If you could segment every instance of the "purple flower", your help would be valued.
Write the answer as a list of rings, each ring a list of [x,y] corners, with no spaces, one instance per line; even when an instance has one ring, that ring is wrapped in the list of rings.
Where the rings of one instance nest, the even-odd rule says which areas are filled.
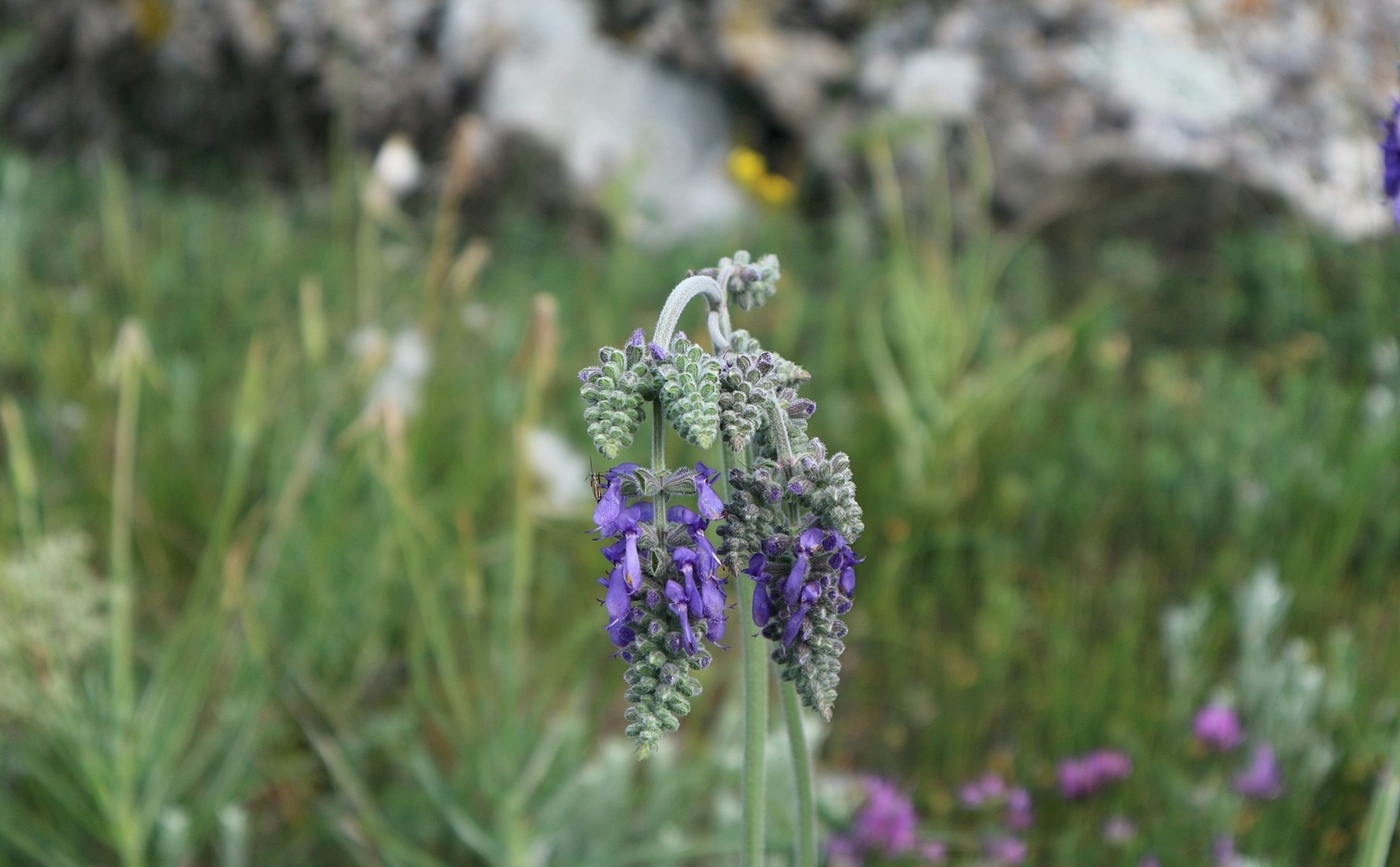
[[[647,519],[642,516],[649,510],[650,504],[637,504],[622,510],[614,524],[621,536],[624,544],[623,569],[623,578],[630,592],[634,592],[641,587],[642,574],[637,541],[640,534],[640,524]],[[643,506],[649,507],[644,511]]]
[[[1006,793],[1006,786],[1002,778],[994,774],[989,773],[979,778],[964,784],[958,790],[959,800],[968,808],[979,808],[993,801],[999,801]]]
[[[1146,855],[1138,862],[1137,867],[1160,867],[1160,861],[1155,854],[1149,854]]]
[[[1211,704],[1202,708],[1196,715],[1193,722],[1193,732],[1196,739],[1205,747],[1222,752],[1231,750],[1240,745],[1244,738],[1240,721],[1236,713],[1230,708],[1222,704]]]
[[[665,595],[669,602],[669,608],[680,620],[682,646],[687,653],[694,655],[697,651],[697,644],[690,623],[690,615],[689,596],[683,588],[673,580],[668,580],[665,587]]]
[[[940,840],[927,840],[918,847],[918,857],[928,864],[942,864],[946,862],[948,853],[947,844]]]
[[[697,495],[697,503],[700,514],[708,520],[713,520],[722,516],[724,507],[723,501],[713,490],[711,486],[719,472],[710,469],[701,462],[696,462],[695,467],[696,475],[694,479]]]
[[[1131,772],[1131,760],[1125,753],[1111,750],[1098,750],[1080,757],[1072,757],[1061,762],[1057,772],[1057,781],[1062,797],[1068,800],[1084,798],[1094,794],[1108,784],[1127,778]]]
[[[814,582],[803,586],[800,595],[800,605],[789,619],[782,637],[782,643],[784,650],[789,649],[800,633],[802,624],[811,608],[820,597],[820,585]]]
[[[1101,749],[1091,753],[1084,759],[1089,765],[1093,774],[1100,785],[1125,779],[1131,774],[1132,764],[1130,757],[1120,751]]]
[[[1024,830],[1030,827],[1033,822],[1032,799],[1026,788],[1021,786],[1016,786],[1008,791],[1006,799],[1007,813],[1007,826],[1014,830]]]
[[[785,602],[790,606],[797,604],[802,585],[805,581],[809,565],[810,556],[821,549],[824,531],[814,527],[803,531],[798,538],[796,546],[797,552],[796,560],[783,586]]]
[[[1021,839],[1011,836],[997,836],[986,839],[983,846],[984,854],[996,865],[1017,865],[1023,863],[1028,853],[1027,844]]]
[[[861,849],[876,850],[888,858],[912,851],[915,845],[916,815],[911,801],[891,783],[872,778],[866,783],[867,799],[854,816],[852,832]]]
[[[1392,115],[1381,124],[1386,134],[1381,144],[1383,171],[1383,190],[1385,197],[1391,202],[1392,214],[1397,226],[1400,227],[1400,99],[1394,99],[1392,103]]]
[[[771,603],[768,596],[767,585],[770,576],[766,573],[766,563],[767,559],[763,553],[755,553],[751,557],[747,568],[740,570],[745,574],[749,575],[757,582],[754,589],[752,605],[752,613],[755,625],[762,629],[772,617],[773,611]]]
[[[1283,791],[1281,772],[1272,745],[1265,743],[1255,747],[1249,766],[1233,778],[1233,788],[1239,793],[1250,799],[1261,800],[1270,800],[1279,797]]]

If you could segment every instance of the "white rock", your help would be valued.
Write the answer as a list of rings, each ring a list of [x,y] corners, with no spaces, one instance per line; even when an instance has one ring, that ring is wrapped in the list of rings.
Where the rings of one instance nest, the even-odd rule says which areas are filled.
[[[976,109],[982,86],[982,77],[979,60],[975,54],[957,50],[931,49],[914,54],[905,61],[892,86],[889,100],[892,107],[902,114],[961,119],[970,118]]]
[[[450,6],[442,52],[467,72],[489,55],[494,58],[482,98],[482,115],[496,130],[524,132],[557,150],[574,184],[596,194],[612,184],[622,184],[634,215],[631,227],[640,240],[661,242],[723,226],[741,214],[744,201],[725,173],[725,162],[730,144],[726,113],[715,86],[676,74],[647,59],[630,55],[595,35],[587,7],[581,0],[542,0],[530,3],[511,3],[498,0],[458,0]]]

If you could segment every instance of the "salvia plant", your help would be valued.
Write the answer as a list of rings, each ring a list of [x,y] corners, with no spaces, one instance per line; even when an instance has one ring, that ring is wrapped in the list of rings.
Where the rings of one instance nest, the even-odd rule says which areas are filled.
[[[748,332],[731,328],[730,310],[757,308],[774,295],[780,274],[777,257],[738,253],[679,282],[666,302],[649,341],[639,328],[623,347],[602,347],[598,363],[579,372],[589,435],[601,455],[613,460],[633,443],[651,406],[651,465],[621,463],[604,473],[594,518],[609,570],[603,579],[607,634],[626,664],[627,732],[645,758],[665,733],[676,730],[701,688],[693,672],[707,667],[725,634],[731,578],[744,578],[753,626],[771,645],[770,656],[802,702],[829,721],[835,701],[846,627],[840,618],[851,609],[858,558],[851,547],[864,529],[847,455],[830,450],[807,429],[817,405],[798,391],[811,377],[802,367],[765,348]],[[722,472],[704,465],[669,467],[664,454],[667,423],[684,440],[705,450],[720,445],[726,495],[714,490]],[[706,306],[710,351],[677,330],[683,309],[698,296]],[[706,535],[716,521],[717,547]]]

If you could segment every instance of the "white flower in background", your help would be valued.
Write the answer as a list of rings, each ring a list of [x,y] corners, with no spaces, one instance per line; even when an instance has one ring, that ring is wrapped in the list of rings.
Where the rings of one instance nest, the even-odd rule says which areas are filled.
[[[365,192],[365,205],[373,213],[380,215],[388,213],[400,200],[418,187],[422,179],[423,169],[421,159],[407,136],[402,133],[395,133],[384,142],[375,158]]]
[[[0,720],[8,716],[37,719],[74,698],[81,665],[102,646],[107,632],[105,588],[87,565],[88,545],[84,537],[74,532],[41,538],[30,552],[9,558],[0,567]]]
[[[537,506],[543,513],[568,514],[576,512],[583,506],[592,502],[592,491],[588,482],[589,466],[586,458],[555,431],[536,427],[526,432],[524,441],[525,459],[537,483]]]
[[[431,368],[431,352],[421,332],[415,328],[403,329],[390,342],[383,331],[376,327],[370,326],[359,330],[352,335],[350,344],[352,353],[378,372],[367,394],[366,413],[372,413],[378,410],[391,410],[406,418],[414,415],[419,407],[422,382]]]
[[[1376,384],[1368,387],[1363,402],[1366,418],[1372,425],[1378,425],[1386,421],[1394,412],[1396,401],[1396,397],[1393,391],[1385,385]]]
[[[1394,374],[1400,369],[1400,345],[1394,337],[1389,337],[1372,345],[1371,361],[1373,372],[1377,378],[1384,378]]]

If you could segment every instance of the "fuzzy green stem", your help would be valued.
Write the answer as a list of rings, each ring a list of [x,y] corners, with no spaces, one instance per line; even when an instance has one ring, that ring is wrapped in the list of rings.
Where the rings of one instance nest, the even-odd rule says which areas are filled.
[[[812,765],[801,720],[800,703],[794,682],[786,681],[781,688],[791,751],[797,798],[797,867],[817,867],[817,837]]]
[[[773,433],[773,442],[776,449],[779,464],[790,465],[795,459],[788,434],[787,425],[788,417],[785,409],[776,398],[769,402],[768,409],[769,423]]]
[[[685,279],[675,287],[664,305],[653,334],[653,342],[668,352],[684,308],[696,297],[703,295],[706,299],[710,312],[719,314],[718,319],[713,320],[710,327],[712,339],[716,337],[717,328],[727,325],[728,319],[724,291],[714,279],[706,276],[696,275]],[[715,347],[716,351],[722,349],[721,343],[727,345],[727,333],[721,333]]]
[[[26,549],[32,552],[39,539],[40,532],[37,473],[20,409],[14,399],[7,397],[0,404],[0,420],[3,424],[13,484],[16,496],[22,540]]]
[[[742,864],[752,867],[763,864],[765,855],[766,755],[766,738],[768,723],[767,643],[762,635],[748,630],[751,619],[751,600],[746,587],[738,586],[740,579],[734,575],[738,624],[742,632],[744,703],[744,759],[741,795],[742,803]],[[728,452],[720,448],[720,474],[725,487],[726,500],[732,499],[728,478]]]
[[[118,392],[114,456],[112,505],[108,563],[111,585],[110,614],[110,683],[113,714],[111,759],[115,786],[107,806],[114,840],[122,867],[135,867],[143,862],[143,837],[136,814],[136,771],[131,741],[136,699],[133,650],[135,593],[132,560],[132,529],[134,508],[137,423],[139,416],[142,368],[146,358],[146,340],[140,324],[129,319],[121,328],[112,359],[112,372]]]
[[[529,652],[526,633],[528,604],[535,576],[535,515],[532,503],[534,479],[526,448],[527,434],[538,424],[543,412],[544,398],[557,357],[557,301],[548,293],[539,293],[532,301],[531,324],[524,351],[527,364],[524,378],[522,406],[515,430],[515,480],[513,502],[512,539],[513,576],[508,591],[508,606],[505,618],[508,636],[503,655],[498,661],[506,682],[506,694],[509,700],[502,705],[510,708]]]

